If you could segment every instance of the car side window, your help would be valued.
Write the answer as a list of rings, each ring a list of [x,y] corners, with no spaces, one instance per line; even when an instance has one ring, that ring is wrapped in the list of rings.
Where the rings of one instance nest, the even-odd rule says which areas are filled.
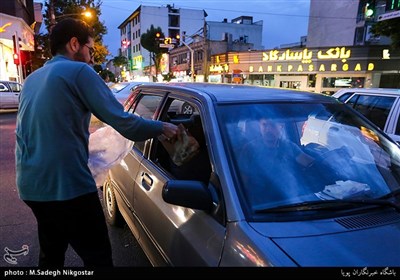
[[[398,119],[395,132],[396,135],[400,135],[400,118],[398,118]]]
[[[187,134],[196,140],[188,143],[184,137],[182,141],[174,144],[178,151],[182,150],[182,153],[191,152],[191,148],[195,145],[196,149],[194,156],[180,165],[176,164],[171,155],[171,149],[168,149],[167,144],[159,140],[153,141],[155,153],[152,156],[152,160],[176,179],[181,180],[195,180],[204,182],[207,186],[210,179],[211,169],[209,154],[202,122],[202,118],[197,107],[193,104],[177,99],[169,99],[166,109],[161,117],[162,121],[170,122],[176,125],[183,125],[187,132]],[[184,148],[179,147],[180,143],[188,146]],[[187,110],[189,105],[191,110]],[[183,114],[180,112],[187,112]]]
[[[146,119],[153,119],[158,108],[162,100],[162,96],[154,95],[143,95],[137,103],[134,109],[129,110],[130,113],[133,113]],[[143,153],[144,151],[145,141],[135,141],[134,143],[134,147],[138,149]]]
[[[354,93],[352,92],[347,92],[345,93],[338,98],[338,100],[342,101],[343,102],[344,102]]]
[[[20,92],[21,90],[21,85],[17,83],[9,83],[10,87],[13,92]]]
[[[354,103],[353,108],[357,110],[375,124],[381,129],[384,130],[386,122],[390,112],[395,100],[395,97],[381,96],[359,95],[358,100]]]
[[[7,86],[2,83],[0,83],[0,92],[4,92],[9,91],[7,87],[5,87]]]

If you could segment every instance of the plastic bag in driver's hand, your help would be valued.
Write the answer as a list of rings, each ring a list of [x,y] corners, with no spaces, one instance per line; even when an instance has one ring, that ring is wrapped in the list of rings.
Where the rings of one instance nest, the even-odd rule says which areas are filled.
[[[105,126],[92,133],[89,138],[89,156],[88,165],[95,180],[97,187],[101,187],[106,179],[109,169],[120,162],[129,152],[132,148],[133,142],[127,139],[120,134],[113,128],[110,126]]]

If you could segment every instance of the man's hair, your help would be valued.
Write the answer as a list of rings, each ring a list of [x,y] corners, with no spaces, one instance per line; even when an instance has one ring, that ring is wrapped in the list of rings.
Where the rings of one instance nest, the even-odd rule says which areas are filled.
[[[76,37],[81,45],[88,43],[90,37],[94,38],[94,33],[92,28],[86,23],[84,21],[71,18],[66,18],[68,19],[64,19],[55,25],[52,30],[50,36],[50,45],[51,53],[53,56],[59,53],[64,53],[66,44],[70,41],[71,38]]]

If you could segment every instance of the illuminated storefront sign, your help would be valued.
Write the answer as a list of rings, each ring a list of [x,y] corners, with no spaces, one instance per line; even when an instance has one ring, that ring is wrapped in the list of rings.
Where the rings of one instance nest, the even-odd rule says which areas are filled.
[[[262,61],[300,61],[303,63],[311,63],[311,60],[315,58],[320,59],[347,59],[351,57],[351,50],[348,50],[344,47],[334,47],[336,48],[331,48],[325,51],[319,50],[318,52],[310,50],[306,48],[300,51],[292,51],[289,49],[283,51],[277,50],[272,50],[268,52],[262,52]]]
[[[6,29],[7,27],[12,25],[12,23],[10,22],[8,23],[7,23],[2,26],[0,26],[0,33],[6,32]]]
[[[328,72],[326,71],[333,72],[345,72],[352,71],[356,72],[363,71],[372,71],[375,67],[374,63],[346,63],[340,64],[334,63],[304,64],[282,64],[277,63],[273,64],[267,64],[258,66],[254,66],[250,65],[248,69],[250,73],[255,72],[255,68],[259,73],[268,72]],[[209,69],[211,73],[212,72],[216,72],[220,73],[229,71],[229,67],[227,63],[223,65],[211,65]]]
[[[222,72],[226,72],[230,69],[229,68],[228,64],[223,64],[225,65],[211,65],[209,69],[211,73],[212,72],[216,72],[220,73]]]
[[[263,52],[262,55],[262,60],[265,61],[290,61],[295,60],[304,61],[304,63],[309,62],[311,62],[312,56],[312,52],[305,49],[301,51],[294,52],[289,49],[288,50],[282,51],[276,50],[272,50],[268,52]]]
[[[390,59],[390,54],[389,49],[385,49],[383,50],[382,59]]]
[[[221,60],[219,56],[215,56],[213,65],[209,66],[209,71],[212,73],[232,72],[233,69],[241,68],[243,72],[252,73],[298,73],[349,72],[364,72],[371,71],[400,70],[396,65],[400,65],[399,61],[400,53],[390,53],[389,49],[381,47],[333,47],[328,49],[309,49],[293,50],[289,49],[283,50],[275,50],[252,52],[250,57],[248,52],[236,53],[229,54],[226,62]]]
[[[321,63],[317,65],[311,64],[302,65],[304,64],[278,64],[262,66],[258,66],[258,72],[313,72],[317,71],[320,72],[324,72],[328,71],[333,72],[341,71],[345,72],[350,71],[370,71],[374,70],[374,63],[367,63],[369,64],[361,63],[351,63],[338,64],[334,63],[328,64]],[[249,66],[249,72],[254,72],[254,66]]]

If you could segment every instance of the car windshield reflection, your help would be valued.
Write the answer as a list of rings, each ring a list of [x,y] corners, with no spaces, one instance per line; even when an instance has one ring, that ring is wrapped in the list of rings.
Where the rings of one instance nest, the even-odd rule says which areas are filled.
[[[220,107],[219,118],[223,132],[227,139],[227,152],[232,155],[232,166],[236,175],[238,192],[253,214],[261,210],[310,201],[323,200],[378,199],[399,188],[400,172],[400,156],[397,146],[368,123],[349,112],[344,104],[336,104],[275,103],[271,104],[227,105]]]

